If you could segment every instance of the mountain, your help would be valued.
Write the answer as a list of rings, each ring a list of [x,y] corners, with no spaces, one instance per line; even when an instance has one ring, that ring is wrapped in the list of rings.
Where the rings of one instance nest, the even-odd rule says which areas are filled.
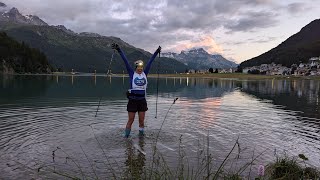
[[[0,12],[0,21],[7,22],[12,22],[22,24],[33,25],[44,26],[48,26],[48,24],[46,23],[38,17],[37,16],[29,15],[23,16],[23,15],[19,13],[18,9],[14,8],[13,8],[8,11],[3,10],[1,11]],[[3,2],[1,7],[6,7],[6,6]]]
[[[3,32],[0,32],[0,73],[50,73],[52,69],[49,64],[47,60],[45,55],[38,50],[37,49],[33,49],[29,47],[23,43],[20,43],[7,36],[7,34]]]
[[[0,13],[0,30],[5,32],[16,40],[27,44],[31,47],[36,48],[44,52],[47,57],[49,62],[57,69],[65,71],[71,71],[71,69],[80,72],[94,72],[94,69],[101,73],[106,72],[110,69],[115,73],[127,72],[125,66],[120,56],[116,53],[114,56],[112,63],[110,63],[112,55],[114,52],[111,48],[111,43],[116,43],[120,45],[129,60],[129,63],[133,65],[133,62],[138,59],[142,59],[146,62],[152,55],[151,53],[135,47],[116,37],[108,37],[93,33],[86,32],[80,33],[76,33],[62,25],[55,26],[51,26],[36,16],[22,16],[16,8],[13,8],[8,11]],[[160,62],[161,64],[159,71],[161,73],[165,73],[184,72],[188,67],[177,60],[165,57],[156,58],[155,63]],[[156,73],[158,72],[157,65],[154,64],[149,72]],[[154,46],[154,50],[158,49]]]
[[[237,67],[237,64],[224,58],[223,56],[217,54],[215,55],[210,54],[207,52],[202,48],[197,48],[199,49],[194,49],[187,51],[183,51],[182,50],[180,54],[169,52],[167,53],[163,53],[163,56],[176,59],[181,62],[189,66],[193,69],[197,69],[198,70],[202,69],[217,68],[232,68]]]
[[[297,33],[293,35],[276,47],[267,52],[256,57],[243,62],[239,65],[242,67],[247,67],[259,65],[264,64],[269,64],[273,62],[277,64],[281,64],[288,67],[294,64],[298,64],[302,62],[306,63],[312,57],[316,57],[320,56],[320,19],[316,19],[304,27]]]

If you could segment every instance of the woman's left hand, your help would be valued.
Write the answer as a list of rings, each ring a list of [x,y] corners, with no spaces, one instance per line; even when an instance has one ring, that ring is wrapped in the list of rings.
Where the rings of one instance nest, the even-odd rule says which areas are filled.
[[[157,50],[158,53],[162,52],[161,51],[161,46],[159,46]]]

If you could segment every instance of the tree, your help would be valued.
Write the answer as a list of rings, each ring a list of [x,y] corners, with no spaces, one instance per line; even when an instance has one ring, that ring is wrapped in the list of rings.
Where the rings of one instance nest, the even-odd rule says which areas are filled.
[[[256,69],[252,70],[249,70],[248,73],[251,74],[260,74],[260,71]]]
[[[291,69],[291,74],[295,74],[294,73],[297,68],[298,67],[293,66]]]
[[[209,68],[209,72],[212,73],[213,73],[213,68]]]
[[[241,73],[243,72],[243,69],[240,65],[236,68],[238,69],[234,72]]]
[[[218,73],[218,69],[215,69],[214,73]]]

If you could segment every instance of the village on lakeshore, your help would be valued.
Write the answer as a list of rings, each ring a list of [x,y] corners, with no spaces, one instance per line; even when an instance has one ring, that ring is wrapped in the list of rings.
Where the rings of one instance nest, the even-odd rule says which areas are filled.
[[[199,71],[191,69],[186,72],[187,73],[191,74],[198,73],[202,74],[207,73],[237,73],[252,74],[273,75],[286,75],[307,76],[320,76],[320,56],[318,57],[311,57],[308,62],[309,63],[292,64],[291,67],[282,66],[281,64],[277,64],[273,63],[269,64],[262,64],[258,66],[246,67],[242,68],[240,67],[236,68],[222,69],[215,69],[211,68],[208,70],[199,70]]]
[[[243,73],[259,74],[274,75],[289,75],[310,76],[319,76],[320,74],[320,57],[314,57],[310,58],[308,63],[292,64],[290,68],[283,66],[280,64],[273,64],[275,63],[269,64],[262,64],[259,66],[247,67],[242,70]]]

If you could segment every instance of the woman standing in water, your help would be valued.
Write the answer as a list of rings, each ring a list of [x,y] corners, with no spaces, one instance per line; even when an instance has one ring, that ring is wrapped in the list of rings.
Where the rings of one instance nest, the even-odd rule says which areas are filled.
[[[160,45],[156,51],[155,51],[153,55],[149,60],[144,70],[144,64],[142,60],[138,60],[134,62],[135,70],[130,66],[128,61],[126,57],[121,49],[118,44],[113,43],[112,48],[118,51],[124,62],[129,75],[130,81],[130,88],[127,93],[128,102],[127,106],[128,116],[128,121],[125,130],[125,137],[128,138],[130,134],[132,124],[133,124],[136,112],[138,112],[139,122],[139,136],[144,136],[144,125],[145,113],[148,109],[146,99],[147,78],[151,65],[155,58],[156,58],[157,54],[161,52],[161,48]]]

